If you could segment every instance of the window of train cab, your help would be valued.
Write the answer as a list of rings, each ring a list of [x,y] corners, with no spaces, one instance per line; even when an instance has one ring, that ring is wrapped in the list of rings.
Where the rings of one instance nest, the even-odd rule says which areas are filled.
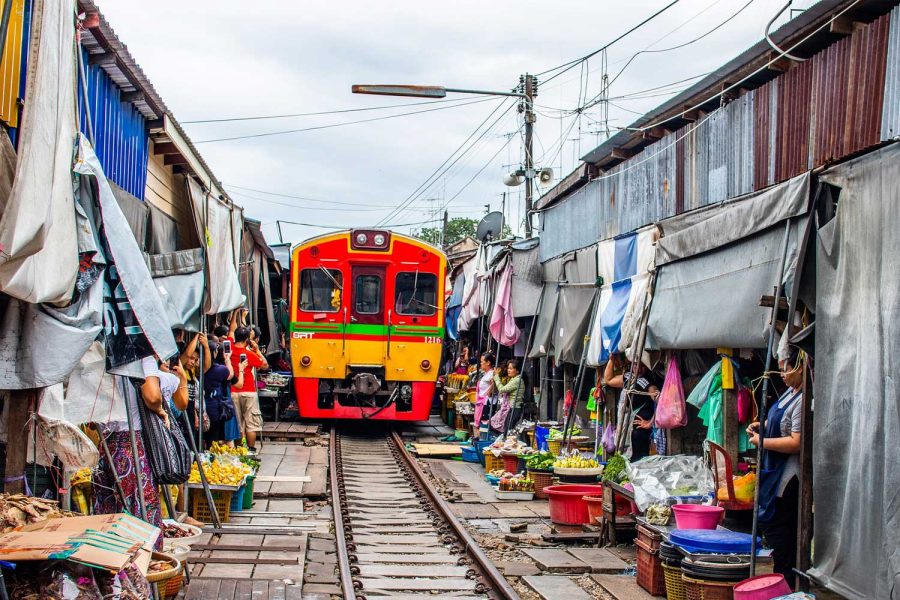
[[[394,311],[399,316],[409,317],[414,324],[421,317],[430,317],[436,314],[437,308],[438,280],[436,275],[432,273],[423,273],[418,272],[401,272],[396,275],[395,284],[395,294]]]
[[[298,301],[299,311],[317,313],[313,318],[319,318],[322,313],[338,313],[342,305],[343,283],[343,276],[341,271],[335,269],[315,268],[310,268],[300,271],[300,289]]]

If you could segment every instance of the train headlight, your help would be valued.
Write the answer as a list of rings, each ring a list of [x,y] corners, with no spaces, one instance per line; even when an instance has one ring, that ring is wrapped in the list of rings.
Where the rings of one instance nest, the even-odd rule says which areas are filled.
[[[384,235],[380,234],[376,234],[373,240],[375,245],[378,246],[384,246],[386,241],[386,239]]]
[[[308,367],[311,363],[311,359],[307,354],[300,359],[301,366]]]
[[[422,360],[420,364],[421,369],[426,371],[430,369],[431,365],[429,360],[425,359],[427,360]]]
[[[362,246],[366,244],[368,240],[368,238],[367,234],[363,233],[358,233],[356,236],[356,241],[357,245]]]

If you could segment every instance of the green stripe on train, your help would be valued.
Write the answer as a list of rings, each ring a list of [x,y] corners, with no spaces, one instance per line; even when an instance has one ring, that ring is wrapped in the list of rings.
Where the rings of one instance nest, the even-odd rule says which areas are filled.
[[[386,336],[388,332],[388,326],[375,324],[353,324],[305,322],[291,322],[291,332],[332,333],[342,333],[363,335]],[[438,327],[411,325],[395,325],[390,328],[391,335],[404,336],[427,336],[444,337],[444,328]]]

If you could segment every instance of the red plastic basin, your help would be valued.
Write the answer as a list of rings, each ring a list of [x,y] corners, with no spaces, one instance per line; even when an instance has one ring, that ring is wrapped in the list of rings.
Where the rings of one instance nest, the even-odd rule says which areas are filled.
[[[711,530],[715,529],[724,517],[725,510],[721,507],[717,506],[696,505],[690,504],[677,504],[672,507],[674,513],[677,529],[704,529]]]
[[[780,574],[766,574],[750,578],[739,583],[733,588],[734,600],[769,600],[783,596],[791,593],[791,589],[786,582],[784,576]]]
[[[602,495],[602,485],[556,485],[543,488],[549,497],[550,518],[553,523],[575,525],[591,523],[587,503],[583,497],[587,495]]]

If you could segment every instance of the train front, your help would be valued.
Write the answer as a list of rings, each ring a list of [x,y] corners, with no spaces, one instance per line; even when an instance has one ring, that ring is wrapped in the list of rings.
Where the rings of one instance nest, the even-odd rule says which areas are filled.
[[[294,248],[292,258],[291,355],[299,414],[304,417],[348,419],[427,420],[434,395],[442,349],[445,257],[439,250],[414,238],[382,230],[352,230],[313,238]]]

